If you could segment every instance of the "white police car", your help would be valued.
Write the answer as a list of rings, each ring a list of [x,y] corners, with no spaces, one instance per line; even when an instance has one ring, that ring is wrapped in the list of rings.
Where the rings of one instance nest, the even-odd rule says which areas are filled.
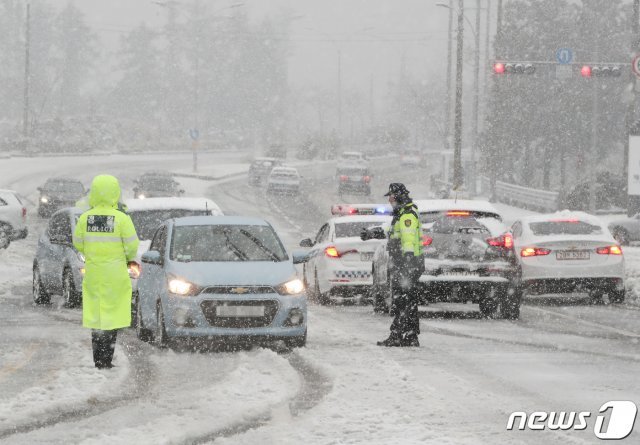
[[[314,240],[306,239],[301,241],[300,246],[311,248],[303,273],[309,295],[321,304],[327,304],[332,297],[345,297],[352,298],[359,295],[368,298],[372,283],[371,264],[374,252],[381,240],[361,241],[360,236],[362,229],[388,224],[391,219],[391,209],[389,205],[363,204],[353,204],[349,205],[332,205],[332,217],[320,229]]]

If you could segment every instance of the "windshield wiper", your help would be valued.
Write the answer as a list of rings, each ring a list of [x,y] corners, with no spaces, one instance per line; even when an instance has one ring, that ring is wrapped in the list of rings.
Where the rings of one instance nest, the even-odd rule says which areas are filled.
[[[283,261],[277,254],[266,247],[261,241],[245,230],[242,229],[238,231],[247,238],[251,240],[254,244],[260,248],[271,257],[272,260],[276,262]]]
[[[249,257],[230,240],[228,234],[224,233],[225,238],[227,247],[229,247],[235,255],[239,258],[244,261],[248,261]]]

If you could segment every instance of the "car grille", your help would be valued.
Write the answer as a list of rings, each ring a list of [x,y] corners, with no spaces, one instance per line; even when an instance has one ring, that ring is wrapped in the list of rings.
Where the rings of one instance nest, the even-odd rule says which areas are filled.
[[[268,286],[211,286],[204,289],[201,293],[208,294],[232,294],[236,295],[257,294],[271,294],[276,292],[272,287]]]
[[[254,301],[240,300],[208,300],[201,303],[201,308],[207,321],[211,326],[227,328],[253,328],[269,326],[278,311],[278,302],[275,300],[260,300]],[[265,306],[264,316],[260,317],[221,317],[216,315],[216,307],[221,305],[234,306]]]

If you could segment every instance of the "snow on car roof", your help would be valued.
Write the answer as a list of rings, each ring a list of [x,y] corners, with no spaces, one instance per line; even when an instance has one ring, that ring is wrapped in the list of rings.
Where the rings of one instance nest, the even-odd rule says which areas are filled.
[[[532,215],[521,218],[522,223],[541,222],[556,220],[579,220],[593,225],[597,225],[601,227],[605,227],[605,223],[598,217],[585,212],[564,210],[553,213]]]
[[[426,200],[413,200],[414,204],[418,207],[419,212],[433,212],[449,210],[462,210],[494,213],[499,215],[498,211],[492,204],[487,201],[476,200],[432,199],[428,199]]]
[[[387,222],[391,220],[391,216],[387,215],[351,215],[349,216],[340,216],[329,219],[329,221],[335,224],[344,223],[370,222],[378,222],[382,223]]]
[[[205,225],[250,225],[269,226],[270,224],[263,219],[254,217],[234,216],[190,216],[188,217],[177,218],[174,220],[176,226]]]
[[[274,173],[295,173],[297,174],[298,172],[296,168],[292,167],[278,166],[280,167],[274,167],[271,172]]]
[[[170,209],[195,210],[204,210],[209,209],[215,214],[223,215],[223,213],[217,204],[212,200],[205,198],[164,197],[157,198],[135,199],[127,199],[124,201],[129,211],[161,210]]]

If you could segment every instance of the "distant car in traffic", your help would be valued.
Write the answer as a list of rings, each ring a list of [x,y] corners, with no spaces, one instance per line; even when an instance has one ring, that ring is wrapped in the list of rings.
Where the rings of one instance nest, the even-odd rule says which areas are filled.
[[[363,165],[339,165],[336,170],[336,177],[338,184],[338,193],[340,196],[344,194],[360,194],[368,196],[371,194],[371,183],[372,175],[368,167]]]
[[[16,191],[8,190],[0,190],[0,248],[6,248],[12,240],[25,239],[28,233],[28,229],[26,224],[27,210],[21,198]]]
[[[481,314],[487,317],[517,319],[521,301],[515,297],[514,287],[516,283],[517,269],[513,251],[513,241],[497,210],[489,202],[468,200],[415,200],[422,226],[425,270],[419,280],[420,293],[419,298],[421,303],[447,302],[456,303],[478,303]],[[374,255],[372,270],[373,278],[374,308],[375,312],[388,312],[392,303],[391,278],[392,269],[385,241],[378,246]]]
[[[274,167],[281,165],[281,161],[279,159],[270,157],[256,157],[252,162],[250,166],[248,176],[249,184],[256,186],[261,184],[269,175]]]
[[[180,188],[180,184],[176,181],[170,173],[161,171],[153,171],[145,173],[138,178],[134,180],[135,185],[133,190],[135,199],[144,199],[154,197],[178,197],[184,194],[185,190]]]
[[[258,343],[269,341],[282,340],[290,347],[301,347],[306,344],[307,330],[307,306],[305,289],[301,280],[297,278],[294,263],[303,260],[297,257],[295,261],[289,256],[272,226],[260,218],[203,216],[181,218],[165,221],[154,236],[149,251],[142,255],[142,273],[138,284],[139,296],[138,302],[137,335],[144,340],[155,340],[157,345],[163,346],[181,339]]]
[[[606,293],[611,303],[622,303],[625,298],[625,285],[624,256],[621,248],[608,229],[598,217],[581,212],[564,211],[552,214],[530,216],[516,220],[511,229],[513,235],[515,251],[521,273],[519,287],[525,294],[536,295],[579,293],[588,293],[593,303],[600,303]]]
[[[321,304],[328,304],[332,297],[345,297],[350,298],[359,296],[369,299],[372,282],[371,267],[374,251],[381,241],[372,239],[365,241],[360,239],[361,229],[374,227],[389,223],[391,219],[391,209],[384,205],[368,205],[355,204],[351,205],[337,205],[332,207],[333,218],[329,219],[319,230],[314,240],[305,239],[300,242],[300,247],[310,247],[308,259],[303,268],[303,276],[310,296]]]
[[[83,184],[77,180],[69,178],[60,177],[47,179],[45,183],[36,189],[40,192],[38,211],[38,215],[42,217],[47,217],[60,209],[68,207],[73,207],[76,202],[85,195],[86,191]]]
[[[618,243],[623,246],[635,241],[640,241],[640,213],[639,213],[631,217],[616,219],[608,224],[608,228],[616,241]]]
[[[280,194],[292,194],[296,195],[299,194],[301,185],[301,178],[296,168],[290,167],[276,167],[271,170],[267,180],[267,193]]]
[[[416,167],[424,165],[423,156],[421,151],[417,150],[404,150],[400,156],[400,162],[402,166],[411,166]]]

